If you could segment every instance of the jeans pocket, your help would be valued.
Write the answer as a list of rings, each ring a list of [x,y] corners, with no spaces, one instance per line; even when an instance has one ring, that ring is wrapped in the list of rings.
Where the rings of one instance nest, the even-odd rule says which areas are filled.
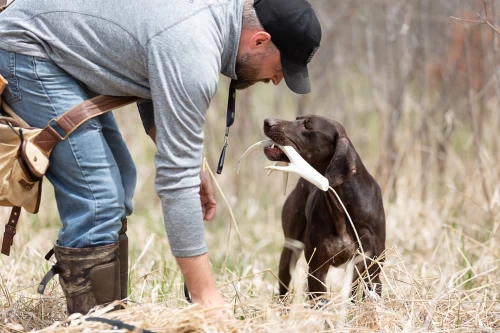
[[[18,79],[16,75],[16,54],[12,52],[3,52],[4,54],[7,53],[8,71],[3,73],[7,76],[4,78],[8,81],[8,85],[2,94],[6,103],[11,104],[21,100],[22,97],[20,92]],[[3,60],[2,63],[6,63]]]

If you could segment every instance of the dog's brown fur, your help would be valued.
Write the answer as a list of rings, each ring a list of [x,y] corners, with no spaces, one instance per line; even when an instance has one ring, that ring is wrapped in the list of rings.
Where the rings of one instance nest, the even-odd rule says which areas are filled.
[[[380,187],[365,168],[359,156],[348,138],[342,125],[332,120],[317,116],[304,116],[292,121],[269,119],[264,120],[264,132],[271,139],[282,146],[292,146],[308,163],[329,180],[330,185],[337,192],[350,215],[360,238],[364,252],[372,258],[379,258],[385,248],[385,217]],[[337,199],[331,191],[324,192],[302,178],[285,202],[282,213],[282,222],[285,238],[297,240],[304,244],[305,257],[309,264],[308,289],[312,296],[318,296],[326,291],[324,283],[330,265],[337,267],[344,264],[353,258],[359,245],[356,236],[346,215]],[[294,267],[298,256],[294,256],[292,250],[285,247],[282,251],[279,268],[279,278],[284,285],[280,285],[280,293],[283,297],[287,292],[291,278],[290,267]],[[380,279],[378,274],[380,267],[376,264],[369,269],[370,279],[364,278],[368,286],[380,295],[381,291]],[[266,147],[264,151],[268,159],[275,161],[289,161],[287,156],[278,148]],[[360,273],[365,271],[364,262],[356,264]],[[359,278],[355,271],[354,279]],[[367,264],[371,265],[371,260],[367,260]]]

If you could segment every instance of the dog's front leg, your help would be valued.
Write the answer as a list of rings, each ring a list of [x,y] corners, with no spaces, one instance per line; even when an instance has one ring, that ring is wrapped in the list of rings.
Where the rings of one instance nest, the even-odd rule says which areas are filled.
[[[279,266],[280,291],[280,297],[283,298],[288,292],[290,287],[291,277],[294,270],[297,262],[302,251],[300,248],[295,250],[285,246],[282,251]]]
[[[380,272],[384,259],[380,257],[382,251],[376,249],[375,237],[368,233],[364,233],[362,237],[363,249],[367,258],[365,260],[361,260],[355,265],[354,269],[352,289],[352,295],[354,296],[359,286],[363,291],[363,300],[368,296],[366,293],[367,291],[374,292],[380,296],[382,291],[382,286],[380,278]],[[368,267],[368,272],[367,274],[365,263]],[[359,280],[359,285],[355,283]]]
[[[364,263],[358,263],[354,268],[352,290],[351,289],[352,296],[355,296],[360,287],[362,291],[362,298],[363,300],[367,298],[367,291],[371,292],[375,292],[379,296],[381,296],[382,288],[380,277],[380,267],[376,263],[371,266],[368,270],[368,274],[366,274]],[[359,277],[361,273],[362,277]],[[371,263],[371,259],[369,262]]]
[[[290,194],[283,207],[282,214],[282,224],[285,240],[285,244],[281,255],[279,267],[280,291],[280,296],[284,297],[289,290],[292,273],[303,249],[304,239],[304,235],[307,223],[304,212],[307,198],[309,191],[307,186],[303,186],[303,180],[301,179],[296,187]]]
[[[325,281],[330,265],[330,259],[320,255],[319,256],[318,252],[314,253],[314,249],[306,249],[305,253],[306,259],[309,263],[308,290],[310,294],[311,299],[316,299],[316,298],[324,296],[327,290],[325,283]]]

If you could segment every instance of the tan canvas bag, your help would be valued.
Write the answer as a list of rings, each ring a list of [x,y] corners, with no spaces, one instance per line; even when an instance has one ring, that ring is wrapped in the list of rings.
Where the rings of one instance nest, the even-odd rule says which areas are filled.
[[[1,253],[9,255],[21,209],[21,207],[34,214],[38,212],[41,198],[42,180],[49,166],[49,156],[56,143],[65,139],[84,122],[89,119],[139,100],[137,97],[117,97],[100,95],[77,105],[59,117],[51,120],[44,129],[31,127],[13,112],[11,108],[2,100],[1,95],[8,83],[0,74],[0,206],[13,207],[4,233]],[[60,136],[58,132],[53,129],[51,123],[56,123],[65,133],[64,137]]]
[[[48,160],[48,156],[34,146],[33,141],[40,133],[43,129],[35,128],[30,128],[23,120],[16,116],[10,108],[3,102],[0,96],[1,109],[3,114],[0,118],[0,206],[13,206],[24,207],[29,213],[37,213],[39,204],[41,188],[41,178],[45,173],[49,164]],[[0,95],[3,89],[2,85],[6,86],[4,79],[0,76]]]

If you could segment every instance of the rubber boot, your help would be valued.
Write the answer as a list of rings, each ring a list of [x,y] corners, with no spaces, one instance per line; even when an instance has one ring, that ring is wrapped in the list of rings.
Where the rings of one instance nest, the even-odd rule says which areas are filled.
[[[54,245],[54,251],[57,261],[59,280],[67,301],[67,311],[68,315],[75,313],[87,314],[89,310],[98,305],[103,305],[121,299],[120,269],[119,250],[119,243],[117,242],[112,244],[103,246],[88,248],[72,248],[62,247],[58,245]]]
[[[127,227],[127,219],[125,218],[121,220],[122,222],[122,227],[119,233],[119,247],[120,269],[120,278],[121,294],[120,298],[123,300],[128,297],[128,236],[126,235]]]

